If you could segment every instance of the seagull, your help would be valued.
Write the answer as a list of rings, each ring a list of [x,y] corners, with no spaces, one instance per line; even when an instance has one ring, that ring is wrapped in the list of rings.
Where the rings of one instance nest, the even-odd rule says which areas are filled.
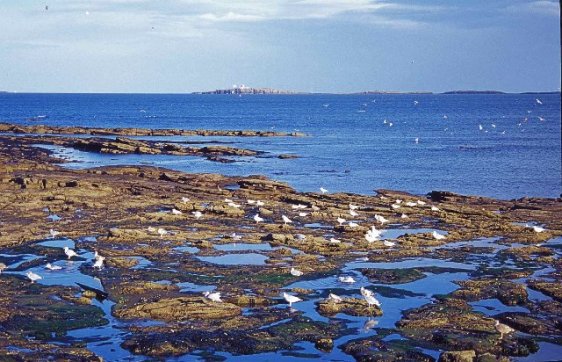
[[[297,204],[295,205],[291,205],[291,208],[296,210],[297,209],[304,209],[308,206],[301,204]]]
[[[342,283],[345,283],[352,284],[356,282],[354,278],[351,276],[340,276],[339,278],[338,276],[338,281]]]
[[[93,265],[93,268],[98,268],[100,270],[102,269],[104,261],[105,261],[105,257],[99,256],[98,257]]]
[[[256,222],[257,223],[264,221],[265,220],[258,215],[260,214],[256,214],[253,218]]]
[[[168,234],[168,231],[163,228],[158,228],[157,233],[161,236],[159,237],[163,237],[163,236]]]
[[[309,214],[305,212],[302,212],[297,215],[301,217],[305,217]]]
[[[401,204],[402,202],[402,200],[400,199],[396,199],[395,202],[395,204]]]
[[[482,131],[483,129],[483,127],[480,123],[479,128],[479,130]]]
[[[248,199],[247,202],[249,205],[252,205],[256,203],[256,201],[251,199]]]
[[[153,227],[150,226],[147,228],[148,232],[152,232],[150,233],[155,232],[156,232],[156,229]]]
[[[432,206],[431,209],[431,211],[440,211],[440,209],[435,206]]]
[[[542,121],[546,121],[544,120],[546,119],[540,116],[538,116],[538,120],[542,122]]]
[[[347,221],[343,218],[339,217],[338,216],[337,221],[339,224],[340,225],[341,225]]]
[[[304,241],[306,239],[306,235],[302,234],[296,234],[296,236],[297,240]]]
[[[363,287],[361,287],[360,290],[361,295],[365,297],[366,296],[368,295],[373,296],[374,294],[374,292]]]
[[[417,203],[413,202],[406,202],[405,205],[409,207],[413,207],[417,206]]]
[[[419,144],[419,137],[416,137],[414,140],[415,143],[418,144]]]
[[[290,271],[290,274],[294,276],[302,276],[303,274],[303,272],[299,270],[294,268],[293,266]]]
[[[328,241],[333,244],[337,244],[341,243],[341,241],[335,238],[332,238]]]
[[[365,234],[365,239],[370,243],[372,243],[376,241],[378,241],[378,236],[375,235],[369,231]]]
[[[426,204],[427,203],[421,200],[417,200],[417,202],[416,200],[417,204],[422,206]]]
[[[241,240],[242,236],[238,235],[234,232],[230,234],[230,238],[234,240]]]
[[[67,256],[69,260],[71,257],[78,256],[78,254],[73,250],[65,246],[64,248],[64,252]]]
[[[505,324],[501,323],[497,320],[495,322],[495,327],[496,331],[500,333],[500,339],[503,339],[503,335],[511,333],[515,331],[516,330],[512,328]]]
[[[440,234],[435,231],[434,232],[433,230],[432,235],[436,240],[441,240],[446,238],[445,235]]]
[[[365,333],[374,328],[378,323],[378,321],[373,319],[368,319],[364,324],[361,330],[361,331]]]
[[[535,99],[536,103],[540,105],[544,104],[543,103],[540,99],[536,98],[538,99]]]
[[[375,305],[380,308],[381,307],[381,303],[376,299],[374,295],[365,295],[364,298],[370,307],[372,306],[370,305]]]
[[[352,210],[356,210],[360,207],[359,206],[351,204],[349,204],[349,209]]]
[[[6,268],[7,270],[7,265],[3,263],[0,263],[0,275]]]
[[[26,275],[31,281],[33,283],[38,280],[42,279],[43,278],[39,275],[31,271],[28,271],[26,274]]]
[[[359,215],[356,211],[352,210],[349,210],[350,215],[354,217],[358,216]]]
[[[181,200],[183,204],[184,202],[184,204],[190,201],[191,200],[187,197],[182,197]]]
[[[259,206],[263,206],[266,204],[262,201],[258,200],[257,202],[256,200],[256,205]]]
[[[343,300],[340,296],[336,295],[337,294],[330,293],[328,297],[328,300],[337,303],[342,302]]]
[[[204,296],[214,302],[223,302],[221,298],[221,293],[219,292],[214,292],[212,293],[208,291],[207,291],[203,293]]]
[[[387,221],[388,223],[388,220],[382,216],[376,214],[375,216],[375,220],[381,223],[382,224],[386,223]]]
[[[181,215],[182,213],[181,211],[174,208],[172,208],[171,213],[174,215]]]
[[[443,115],[443,119],[448,119],[448,116],[447,115]]]
[[[242,205],[232,202],[231,202],[227,204],[228,206],[236,208],[240,208],[241,206]]]
[[[354,222],[350,221],[348,224],[349,227],[354,228],[359,226],[359,224]]]
[[[402,213],[401,215],[401,219],[407,219],[408,217],[406,214]]]
[[[534,225],[536,226],[532,226],[532,228],[535,232],[539,233],[545,231],[545,228],[538,226]]]
[[[418,105],[420,103],[416,100],[413,101],[414,105]]]
[[[192,212],[192,213],[196,219],[197,219],[201,218],[203,214],[199,211],[196,211]]]
[[[320,187],[320,190],[322,194],[324,194],[328,192],[328,190],[322,187]]]
[[[62,267],[55,265],[50,264],[52,263],[47,263],[45,266],[46,269],[54,271],[57,270],[61,270],[62,268]]]
[[[61,234],[60,233],[60,232],[53,229],[50,229],[49,232],[50,236],[54,238],[55,237]]]
[[[294,303],[302,301],[300,298],[289,294],[285,292],[283,294],[283,298],[289,303],[289,307],[292,307],[292,303]]]
[[[225,198],[224,201],[226,203],[231,203],[234,201],[228,198]]]
[[[389,240],[384,240],[383,243],[385,246],[389,247],[393,247],[397,244],[395,242],[387,241]]]
[[[397,204],[393,204],[391,205],[392,209],[399,209],[400,207],[401,206]]]
[[[282,219],[284,223],[285,224],[292,223],[292,220],[287,217],[286,215],[282,215]]]

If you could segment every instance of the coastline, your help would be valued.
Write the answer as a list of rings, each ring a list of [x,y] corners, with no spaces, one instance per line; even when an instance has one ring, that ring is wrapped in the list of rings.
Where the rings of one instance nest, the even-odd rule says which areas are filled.
[[[38,246],[38,242],[49,239],[49,228],[74,241],[78,250],[97,251],[108,259],[106,267],[98,272],[86,260],[79,269],[82,274],[99,278],[114,305],[111,316],[121,320],[152,320],[162,324],[131,327],[122,347],[133,353],[154,357],[177,356],[205,347],[235,354],[254,354],[288,349],[295,343],[307,341],[326,353],[337,347],[333,343],[346,334],[346,325],[311,320],[308,315],[280,307],[279,292],[296,282],[338,275],[359,257],[370,263],[393,263],[415,258],[464,261],[490,253],[491,264],[511,260],[497,269],[477,266],[455,290],[440,297],[431,295],[426,304],[406,311],[390,332],[406,336],[410,345],[445,351],[474,350],[477,356],[493,355],[512,356],[534,352],[538,336],[559,336],[556,324],[562,311],[558,249],[544,244],[562,234],[562,206],[559,199],[529,198],[508,201],[436,191],[423,198],[399,191],[381,190],[374,196],[343,193],[331,194],[297,192],[287,185],[261,176],[231,177],[214,174],[190,174],[147,166],[117,166],[78,170],[65,169],[46,151],[33,146],[33,138],[0,137],[0,162],[3,166],[0,188],[0,261],[10,266],[15,259],[4,255],[41,255],[3,271],[0,280],[6,296],[0,302],[3,309],[0,355],[32,358],[45,353],[74,360],[96,360],[94,353],[83,347],[55,346],[48,332],[52,326],[35,323],[48,316],[54,320],[63,341],[66,331],[104,324],[91,292],[76,296],[79,287],[29,284],[22,272],[62,258],[59,248]],[[352,292],[339,286],[346,299],[344,305],[321,306],[327,292],[304,288],[290,288],[293,294],[317,302],[320,315],[331,316],[337,313],[368,317],[386,314],[384,303],[381,310],[371,308]],[[348,357],[377,357],[426,358],[422,352],[406,352],[397,345],[372,336],[347,342],[341,347]],[[495,331],[492,318],[471,308],[471,302],[499,297],[503,304],[525,306],[531,313],[523,317],[514,312],[499,313],[496,318],[532,336],[506,336],[502,339]],[[272,246],[271,250],[252,252],[267,257],[262,265],[218,265],[205,260],[225,255],[216,246],[240,243],[233,235],[241,235],[245,244]],[[404,274],[365,267],[360,269],[370,282],[388,286],[453,272],[442,267],[405,269]],[[431,229],[446,233],[445,240],[436,240],[430,232],[406,233],[392,239],[396,246],[367,242],[363,236],[370,226],[388,227],[375,222],[375,214],[386,217],[396,230]],[[181,283],[214,286],[223,293],[224,304],[208,302],[197,289],[184,293],[176,284]],[[53,308],[90,316],[77,324],[51,312]],[[496,251],[469,243],[480,238],[501,238]],[[550,297],[547,303],[531,299],[527,287]],[[338,225],[336,217],[357,221],[360,226]],[[539,233],[523,224],[533,221],[547,229]],[[148,231],[148,227],[167,229],[164,237]],[[288,273],[291,266],[305,273],[301,278]],[[358,205],[358,216],[349,215],[349,204]],[[257,224],[251,217],[258,212],[266,221]],[[177,251],[183,247],[198,249],[195,254]],[[373,345],[385,345],[385,353],[369,348]],[[280,216],[289,215],[293,222],[285,225]],[[264,206],[247,203],[251,200],[263,200]],[[468,241],[463,247],[446,247]],[[26,339],[26,335],[41,336],[35,340]],[[151,267],[139,267],[145,259]],[[32,301],[36,307],[30,308],[25,301]],[[543,274],[535,275],[536,270],[548,270]],[[56,214],[58,222],[46,217]],[[170,342],[162,344],[161,334]],[[196,210],[204,215],[195,219]],[[329,242],[330,236],[341,242]]]

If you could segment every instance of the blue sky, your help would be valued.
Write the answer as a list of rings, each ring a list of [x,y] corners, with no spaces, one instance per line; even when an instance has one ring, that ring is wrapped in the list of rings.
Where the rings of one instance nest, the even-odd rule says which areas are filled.
[[[229,87],[234,84],[318,92],[350,92],[367,90],[428,91],[437,92],[456,89],[494,89],[513,92],[560,90],[560,20],[558,0],[437,0],[415,1],[389,0],[252,0],[248,1],[204,0],[0,0],[0,90],[46,92],[187,92]]]

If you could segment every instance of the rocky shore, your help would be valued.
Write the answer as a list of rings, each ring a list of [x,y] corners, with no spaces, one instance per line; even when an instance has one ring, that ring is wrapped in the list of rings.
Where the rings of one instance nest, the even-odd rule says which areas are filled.
[[[94,129],[0,125],[0,132],[43,134],[39,143],[34,136],[0,136],[0,263],[7,266],[0,274],[0,359],[7,360],[97,360],[101,358],[81,340],[68,337],[70,331],[107,325],[115,318],[126,332],[120,345],[127,352],[157,358],[206,351],[208,360],[219,358],[212,351],[245,355],[298,349],[295,344],[311,344],[315,357],[338,350],[351,360],[435,360],[426,350],[440,351],[441,361],[496,361],[536,353],[542,342],[562,343],[562,283],[561,243],[551,241],[562,236],[562,202],[557,199],[528,198],[509,201],[435,191],[423,197],[398,191],[380,190],[374,195],[303,193],[261,176],[233,177],[211,174],[190,174],[148,167],[105,167],[83,170],[67,170],[48,151],[32,146],[44,142],[104,153],[228,155],[256,155],[258,151],[218,148],[171,147],[169,143],[133,140],[124,135],[176,135],[174,130]],[[49,262],[100,281],[112,304],[110,317],[103,314],[95,292],[73,285],[31,283],[24,274]],[[345,318],[365,318],[365,330],[376,332],[337,344],[338,339],[351,333]],[[78,255],[73,268],[61,248],[42,245],[41,241],[73,240]],[[425,301],[400,311],[397,322],[377,328],[377,318],[391,318],[401,300]],[[365,236],[373,227],[399,233],[387,240],[368,240]],[[60,133],[119,135],[116,139],[45,136]],[[244,136],[278,136],[282,134],[247,131],[220,131],[221,135]],[[387,268],[383,264],[415,260],[443,263]],[[408,289],[408,284],[436,279],[435,290]],[[383,301],[380,307],[371,304],[360,293],[359,284]],[[93,250],[106,258],[102,269],[93,268]],[[289,307],[282,296],[283,291],[303,299]],[[220,291],[222,302],[211,301],[202,291]],[[495,329],[496,320],[515,330],[504,335]],[[452,278],[442,290],[436,287],[440,279]],[[182,135],[202,134],[209,131],[178,131]],[[329,293],[341,294],[342,301],[330,300]],[[56,271],[39,271],[48,280]],[[328,279],[333,287],[321,287]],[[255,259],[245,264],[248,253]]]

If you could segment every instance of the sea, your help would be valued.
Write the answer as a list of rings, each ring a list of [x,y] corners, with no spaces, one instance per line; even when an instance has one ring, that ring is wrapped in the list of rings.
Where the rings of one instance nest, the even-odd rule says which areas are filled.
[[[561,193],[561,93],[523,94],[368,94],[346,95],[321,94],[299,95],[241,95],[159,94],[50,94],[0,93],[0,122],[23,124],[45,124],[59,126],[164,128],[304,132],[307,137],[142,137],[148,139],[160,139],[188,145],[225,145],[266,152],[258,157],[235,157],[233,163],[220,163],[193,156],[139,155],[114,155],[94,154],[58,147],[48,147],[69,161],[64,167],[79,168],[126,164],[148,165],[194,173],[216,173],[242,176],[259,174],[286,182],[299,191],[318,191],[321,186],[331,192],[347,192],[371,195],[378,189],[394,189],[421,195],[437,190],[507,199],[526,197],[559,197]],[[279,159],[280,154],[293,154],[299,158]]]

